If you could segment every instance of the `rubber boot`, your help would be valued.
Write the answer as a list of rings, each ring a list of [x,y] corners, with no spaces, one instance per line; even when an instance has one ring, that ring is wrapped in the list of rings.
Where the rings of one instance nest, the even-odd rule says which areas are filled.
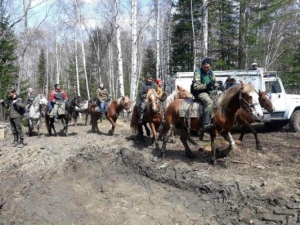
[[[23,140],[21,140],[18,145],[17,147],[19,148],[23,148],[25,146]]]
[[[12,147],[16,147],[18,144],[18,135],[16,134],[14,134],[14,140],[12,144],[11,145]]]
[[[138,123],[139,124],[143,124],[143,121],[144,113],[142,110],[140,113],[140,117]]]
[[[210,122],[210,114],[204,111],[203,112],[201,116],[202,117],[203,127],[204,131],[208,131],[215,127],[213,123],[212,125]]]

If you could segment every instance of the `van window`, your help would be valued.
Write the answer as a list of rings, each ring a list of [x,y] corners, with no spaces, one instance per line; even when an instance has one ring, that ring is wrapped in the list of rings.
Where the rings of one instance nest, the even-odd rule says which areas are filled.
[[[268,88],[269,93],[280,93],[282,92],[280,84],[278,81],[273,81],[269,82],[267,82],[265,83],[267,90]]]

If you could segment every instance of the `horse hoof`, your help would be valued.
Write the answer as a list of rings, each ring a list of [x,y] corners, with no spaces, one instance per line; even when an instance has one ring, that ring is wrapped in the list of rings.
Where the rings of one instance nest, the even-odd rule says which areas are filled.
[[[261,151],[262,149],[263,151],[263,147],[261,145],[257,145],[256,149]]]
[[[186,156],[191,159],[195,159],[197,157],[195,155],[190,153],[191,154],[187,154]]]

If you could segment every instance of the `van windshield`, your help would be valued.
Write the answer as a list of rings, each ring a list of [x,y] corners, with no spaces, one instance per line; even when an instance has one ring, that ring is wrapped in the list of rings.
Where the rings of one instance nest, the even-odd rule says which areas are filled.
[[[266,89],[268,89],[268,92],[271,93],[281,93],[282,91],[279,81],[268,81],[264,84],[266,85]]]

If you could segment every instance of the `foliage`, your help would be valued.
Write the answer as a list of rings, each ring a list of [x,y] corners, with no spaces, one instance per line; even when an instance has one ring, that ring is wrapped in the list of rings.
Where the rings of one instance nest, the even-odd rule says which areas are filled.
[[[47,80],[46,73],[46,60],[44,48],[43,50],[42,48],[39,56],[38,69],[37,84],[37,88],[43,91],[42,92],[44,95],[45,93],[45,88]]]
[[[176,10],[172,17],[173,21],[173,30],[171,38],[171,46],[172,50],[171,54],[170,69],[171,75],[179,71],[192,71],[193,69],[194,56],[193,51],[194,47],[193,40],[192,24],[191,17],[190,0],[179,0],[176,6]],[[193,1],[193,7],[194,23],[195,31],[199,31],[201,25],[199,19],[200,15],[201,15],[199,11],[201,7],[200,1]]]
[[[2,15],[2,17],[0,23],[0,36],[4,34],[4,32],[6,32],[3,39],[0,40],[0,98],[3,98],[7,96],[7,89],[11,87],[15,87],[17,83],[19,69],[17,65],[17,57],[15,52],[17,47],[17,41],[13,31],[8,28],[9,20]]]

